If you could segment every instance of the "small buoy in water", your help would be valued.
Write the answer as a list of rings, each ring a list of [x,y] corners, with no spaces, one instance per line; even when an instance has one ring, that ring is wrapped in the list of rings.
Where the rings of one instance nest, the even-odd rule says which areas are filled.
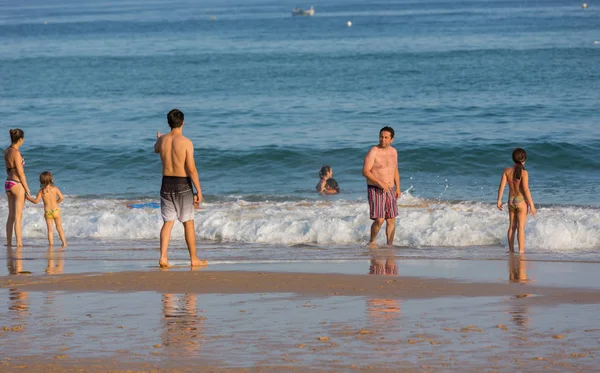
[[[215,16],[211,16],[210,19],[211,20],[216,20],[216,17]]]
[[[351,27],[352,26],[352,22],[350,21],[348,21],[347,24],[348,27]]]
[[[44,21],[45,26],[47,24],[49,23],[46,21]]]
[[[600,44],[600,41],[595,41],[592,43],[596,45]]]
[[[587,8],[588,4],[587,6],[587,3],[583,3],[582,6],[582,8],[585,8],[583,9]]]

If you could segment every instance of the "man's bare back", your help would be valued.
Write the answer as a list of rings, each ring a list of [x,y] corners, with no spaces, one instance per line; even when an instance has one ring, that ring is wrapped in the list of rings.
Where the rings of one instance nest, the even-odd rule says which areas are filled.
[[[164,135],[158,133],[157,136],[158,137],[155,149],[160,155],[162,163],[162,174],[165,176],[172,176],[185,177],[190,176],[186,167],[186,160],[188,157],[188,151],[193,148],[192,142],[178,131],[174,131]]]

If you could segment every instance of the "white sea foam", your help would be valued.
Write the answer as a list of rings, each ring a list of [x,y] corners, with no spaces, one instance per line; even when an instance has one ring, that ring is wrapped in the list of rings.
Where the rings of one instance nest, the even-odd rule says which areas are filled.
[[[316,245],[363,245],[368,239],[371,222],[368,216],[368,206],[364,200],[309,201],[301,202],[248,202],[242,200],[234,202],[205,203],[195,216],[196,230],[198,238],[215,241],[281,245],[311,244]],[[506,234],[508,223],[507,213],[498,211],[495,205],[475,202],[453,203],[421,200],[406,193],[400,201],[395,240],[396,245],[412,247],[456,247],[498,245],[506,245]],[[158,208],[128,209],[121,200],[89,200],[70,197],[61,206],[64,227],[67,237],[124,240],[157,239],[163,222]],[[527,249],[557,252],[585,250],[600,251],[600,209],[569,206],[539,207],[537,218],[530,217],[526,229]],[[46,232],[42,206],[27,205],[24,214],[24,236],[34,238],[45,238]],[[171,236],[176,239],[183,239],[183,228],[177,223]],[[7,216],[7,202],[0,200],[0,216]],[[384,243],[384,227],[378,238]]]

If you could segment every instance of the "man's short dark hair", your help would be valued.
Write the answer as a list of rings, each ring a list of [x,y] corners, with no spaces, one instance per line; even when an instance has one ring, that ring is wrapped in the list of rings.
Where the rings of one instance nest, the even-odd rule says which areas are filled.
[[[395,134],[394,131],[394,129],[388,126],[383,127],[380,131],[380,136],[381,134],[381,132],[386,131],[390,133],[391,134],[391,138],[393,139]]]
[[[182,126],[184,122],[184,113],[177,109],[173,109],[167,114],[167,118],[168,122],[170,128],[178,128]]]

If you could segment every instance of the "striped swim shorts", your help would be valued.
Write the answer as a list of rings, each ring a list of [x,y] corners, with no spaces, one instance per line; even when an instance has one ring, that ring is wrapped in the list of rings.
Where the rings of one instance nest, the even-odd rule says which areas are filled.
[[[376,186],[368,185],[368,197],[370,212],[370,219],[384,218],[386,219],[395,218],[398,214],[397,201],[396,192],[395,194],[396,186],[392,187],[387,193],[382,189]]]
[[[161,214],[164,221],[173,221],[177,219],[181,222],[185,222],[193,219],[194,215],[194,197],[191,179],[188,177],[181,177],[163,176],[162,184],[160,193],[161,207]]]

